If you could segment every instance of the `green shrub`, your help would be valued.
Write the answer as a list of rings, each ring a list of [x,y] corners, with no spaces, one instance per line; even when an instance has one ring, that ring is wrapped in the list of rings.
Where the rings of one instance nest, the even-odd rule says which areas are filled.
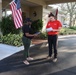
[[[72,26],[72,27],[69,28],[75,30],[76,30],[76,26]]]
[[[67,34],[66,33],[66,29],[64,28],[62,28],[59,33],[61,35]]]
[[[0,27],[3,34],[4,35],[6,35],[10,33],[14,34],[18,34],[20,30],[21,29],[16,29],[14,25],[14,23],[11,17],[9,16],[7,17],[3,17],[1,22],[0,23]]]
[[[34,38],[35,40],[35,38],[38,39],[47,39],[47,33],[45,32],[41,32],[38,36]]]
[[[38,32],[38,31],[42,30],[43,24],[42,20],[38,20],[40,19],[33,21],[31,26],[33,30],[32,29],[32,33]]]
[[[61,35],[65,35],[72,34],[76,34],[76,30],[73,28],[62,28],[59,33]]]
[[[42,39],[47,39],[47,33],[45,32],[42,33],[38,36]]]
[[[0,37],[0,44],[2,42],[1,38],[1,34]]]
[[[1,43],[2,43],[15,46],[21,46],[22,44],[22,34],[12,34],[10,33],[6,35],[1,37]]]

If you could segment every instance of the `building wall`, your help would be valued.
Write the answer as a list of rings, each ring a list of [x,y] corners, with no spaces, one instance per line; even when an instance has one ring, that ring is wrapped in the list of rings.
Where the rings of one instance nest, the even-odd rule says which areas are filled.
[[[26,19],[28,17],[32,19],[33,21],[38,19],[42,19],[42,6],[37,6],[31,7],[23,5],[22,6],[22,12],[26,13],[25,14]],[[34,13],[35,11],[37,15],[35,16],[34,17]]]
[[[36,6],[34,7],[30,7],[30,17],[33,21],[38,19],[42,19],[42,6]],[[36,12],[36,16],[34,16],[34,12]]]
[[[2,0],[0,0],[0,22],[2,19]],[[1,28],[0,31],[0,36],[2,33],[1,32]]]
[[[43,5],[47,5],[46,4],[44,0],[27,0],[27,1],[40,5],[45,6]]]
[[[25,5],[21,5],[22,12],[25,12],[25,16],[28,17],[30,16],[30,7]]]
[[[0,0],[0,21],[2,18],[2,0]]]

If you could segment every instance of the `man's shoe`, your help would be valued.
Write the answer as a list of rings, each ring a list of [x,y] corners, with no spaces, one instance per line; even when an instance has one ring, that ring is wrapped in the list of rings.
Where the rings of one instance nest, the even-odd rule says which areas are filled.
[[[23,64],[29,65],[29,62],[26,60],[22,62],[25,63]]]
[[[47,56],[47,59],[52,59],[54,57],[50,56]]]
[[[57,62],[57,58],[55,58],[54,57],[53,62]]]
[[[31,57],[28,57],[27,59],[28,61],[33,60],[35,60]]]

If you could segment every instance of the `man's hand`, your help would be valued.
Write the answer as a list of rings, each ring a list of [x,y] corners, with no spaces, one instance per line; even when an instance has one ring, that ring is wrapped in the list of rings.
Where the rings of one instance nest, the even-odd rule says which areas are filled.
[[[38,34],[34,34],[34,37],[38,36]]]

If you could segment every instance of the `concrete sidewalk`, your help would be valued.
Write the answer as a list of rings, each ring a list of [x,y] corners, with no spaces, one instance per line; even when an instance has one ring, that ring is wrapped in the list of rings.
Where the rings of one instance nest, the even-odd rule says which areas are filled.
[[[24,47],[23,46],[19,47],[8,45],[4,44],[0,44],[0,60],[1,60],[9,56],[11,56],[11,55],[16,53],[24,49]],[[31,45],[30,47],[34,46],[35,45]]]

